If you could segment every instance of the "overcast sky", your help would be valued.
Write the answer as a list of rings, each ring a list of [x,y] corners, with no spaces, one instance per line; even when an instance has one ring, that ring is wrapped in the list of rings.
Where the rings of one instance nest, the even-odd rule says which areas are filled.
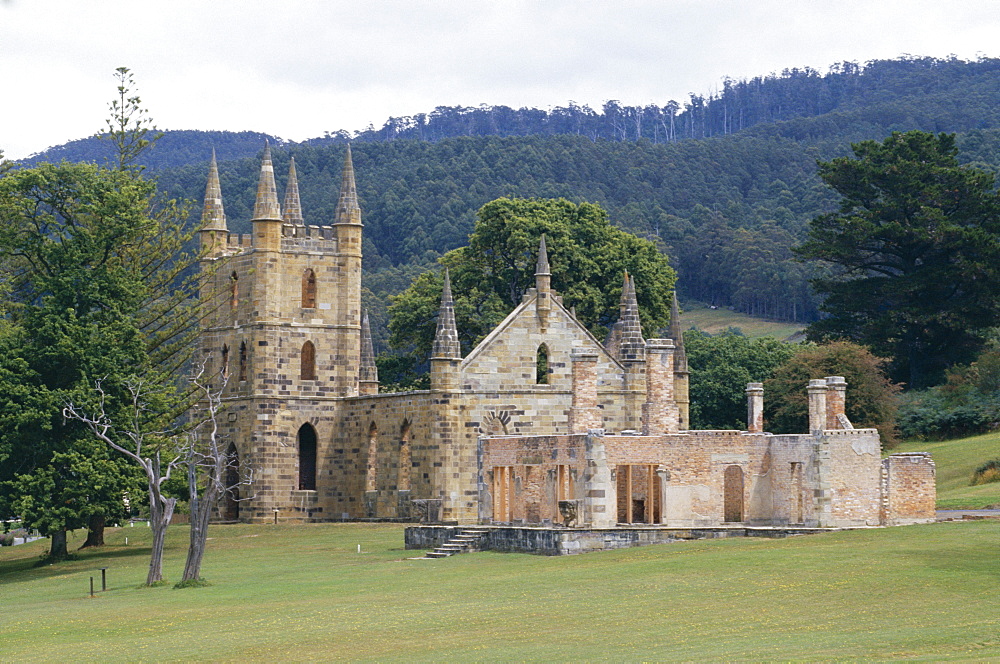
[[[587,0],[492,1],[184,0],[0,0],[0,149],[13,159],[99,131],[115,92],[114,69],[120,65],[132,68],[144,104],[161,129],[255,130],[298,141],[330,131],[380,126],[387,117],[426,112],[439,105],[563,106],[570,100],[597,108],[611,98],[628,105],[684,101],[690,92],[705,94],[719,88],[723,77],[742,78],[806,65],[824,72],[831,63],[896,57],[905,54],[969,58],[1000,56],[1000,4],[992,0],[835,0],[645,0],[606,2]]]

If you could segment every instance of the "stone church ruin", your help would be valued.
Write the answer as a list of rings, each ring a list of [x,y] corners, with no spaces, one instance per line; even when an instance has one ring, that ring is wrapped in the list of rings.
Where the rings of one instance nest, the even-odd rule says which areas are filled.
[[[202,292],[212,312],[200,335],[200,353],[210,373],[226,376],[221,433],[233,443],[229,454],[255,467],[252,497],[224,506],[226,517],[248,522],[389,519],[476,525],[536,526],[568,529],[758,527],[835,528],[915,523],[934,520],[934,463],[927,454],[898,454],[882,459],[876,429],[855,429],[843,412],[847,384],[837,375],[809,382],[809,432],[776,436],[763,430],[763,388],[749,384],[747,430],[689,430],[688,364],[675,301],[669,338],[643,339],[633,283],[626,274],[619,319],[604,344],[579,323],[551,286],[544,237],[539,249],[535,285],[504,321],[463,358],[459,344],[449,279],[446,273],[432,356],[429,390],[380,394],[368,321],[361,305],[362,223],[349,147],[335,217],[330,225],[309,225],[304,220],[293,159],[283,204],[279,205],[269,148],[265,148],[250,235],[229,234],[215,159],[211,162],[200,234],[206,270],[213,276]]]

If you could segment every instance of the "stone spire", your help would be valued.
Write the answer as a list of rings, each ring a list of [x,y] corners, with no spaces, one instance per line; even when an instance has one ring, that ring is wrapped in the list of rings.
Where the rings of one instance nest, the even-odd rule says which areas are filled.
[[[629,279],[623,298],[625,302],[625,311],[622,317],[620,357],[621,361],[645,360],[645,340],[643,339],[634,283],[634,279]]]
[[[224,209],[215,151],[213,147],[208,178],[204,200],[202,219],[202,231],[228,231]]]
[[[461,353],[454,313],[454,303],[452,295],[449,270],[445,269],[443,289],[436,332],[431,357],[436,358],[461,358]]]
[[[542,234],[539,244],[536,266],[535,280],[536,294],[537,292],[536,310],[540,319],[543,333],[547,325],[548,315],[551,309],[551,275],[548,261],[545,235]]]
[[[546,237],[543,233],[540,240],[536,264],[536,276],[543,275],[551,275],[548,259],[546,244]]]
[[[359,377],[360,391],[361,395],[378,393],[378,374],[375,362],[368,313],[364,310],[362,321]]]
[[[300,225],[304,225],[304,219],[302,213],[297,176],[294,157],[291,156],[288,180],[285,195],[283,207],[283,221],[288,224]]]
[[[351,148],[348,144],[342,175],[342,183],[335,215],[335,224],[361,224],[361,214],[357,194]]]
[[[278,200],[270,149],[269,145],[266,140],[253,215],[253,220],[281,220],[282,218]]]
[[[674,367],[675,371],[688,371],[688,363],[684,346],[683,333],[681,326],[678,301],[675,290],[672,294],[671,316],[669,327],[669,334],[675,345],[674,358]]]

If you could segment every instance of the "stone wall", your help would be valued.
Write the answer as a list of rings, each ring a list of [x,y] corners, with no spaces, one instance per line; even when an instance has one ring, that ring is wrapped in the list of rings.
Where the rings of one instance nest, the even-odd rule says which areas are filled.
[[[560,472],[569,473],[573,480],[572,500],[579,501],[580,524],[655,523],[677,527],[717,526],[729,522],[767,526],[841,527],[879,525],[881,497],[878,437],[876,430],[830,430],[807,434],[777,436],[734,431],[700,431],[656,436],[622,435],[515,436],[481,439],[480,522],[562,523],[557,500]],[[498,467],[510,473],[504,514],[498,514],[496,498]],[[588,511],[591,504],[600,506],[604,517]],[[599,442],[601,455],[591,459],[591,450]],[[927,480],[916,478],[912,481],[927,491]]]
[[[928,453],[909,453],[905,454],[893,454],[882,460],[881,467],[882,502],[882,520],[885,525],[898,525],[933,522],[936,516],[935,465]]]

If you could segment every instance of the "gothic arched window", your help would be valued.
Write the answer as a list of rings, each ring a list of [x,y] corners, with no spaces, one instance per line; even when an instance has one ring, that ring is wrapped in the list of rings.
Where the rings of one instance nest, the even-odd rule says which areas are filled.
[[[298,459],[299,463],[298,486],[299,490],[316,490],[317,462],[317,433],[311,424],[307,423],[301,426],[298,432]]]
[[[229,351],[228,345],[224,344],[221,350],[221,375],[224,379],[228,377]]]
[[[541,344],[538,348],[536,356],[536,376],[535,378],[536,384],[548,384],[549,380],[549,352],[546,344]]]
[[[315,348],[311,341],[307,341],[302,345],[300,365],[300,379],[305,380],[316,380],[316,371]]]

